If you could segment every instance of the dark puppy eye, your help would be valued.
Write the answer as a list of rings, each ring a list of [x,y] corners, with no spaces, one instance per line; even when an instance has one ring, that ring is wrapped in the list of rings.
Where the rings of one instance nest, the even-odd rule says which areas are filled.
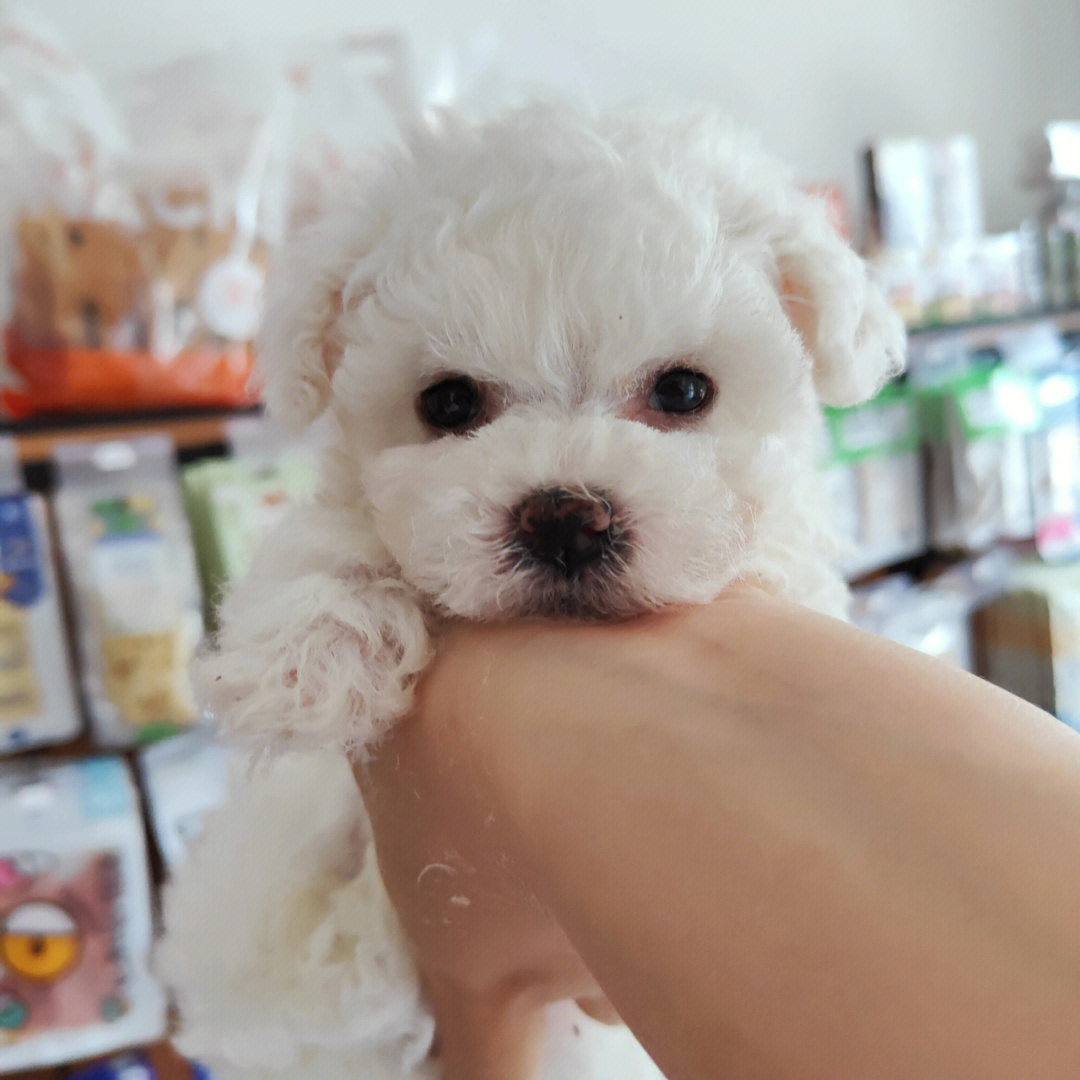
[[[649,397],[649,407],[660,412],[672,414],[684,414],[698,411],[711,400],[713,388],[709,377],[690,369],[680,368],[666,371],[658,376]]]
[[[453,431],[465,428],[480,414],[482,402],[479,387],[471,380],[464,377],[450,377],[436,383],[422,392],[419,399],[419,411],[424,421],[433,428],[443,431]]]

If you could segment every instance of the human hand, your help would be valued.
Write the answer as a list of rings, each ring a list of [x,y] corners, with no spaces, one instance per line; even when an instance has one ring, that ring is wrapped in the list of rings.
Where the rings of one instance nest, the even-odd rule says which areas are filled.
[[[720,1074],[888,1077],[969,1075],[1058,1079],[1079,1069],[1080,935],[1071,913],[1080,890],[1080,743],[1061,723],[978,679],[828,618],[755,592],[735,592],[703,607],[676,609],[611,626],[535,624],[454,628],[419,688],[415,714],[397,727],[359,778],[372,816],[380,867],[424,971],[440,1032],[447,1080],[513,1080],[528,1076],[536,1056],[541,1004],[572,996],[597,1009],[609,998],[671,1080]]]
[[[573,999],[592,1017],[609,1023],[619,1020],[566,936],[535,890],[489,787],[486,771],[493,751],[492,727],[505,731],[533,707],[565,708],[551,693],[550,680],[583,676],[582,657],[641,650],[656,628],[637,621],[612,627],[533,622],[502,626],[454,625],[442,640],[438,655],[418,688],[414,713],[396,726],[369,762],[355,770],[371,819],[382,878],[417,955],[437,1017],[444,1075],[505,1080],[529,1075],[538,1057],[543,1007],[554,1000]],[[512,757],[523,781],[551,787],[553,779],[532,773],[527,756]]]

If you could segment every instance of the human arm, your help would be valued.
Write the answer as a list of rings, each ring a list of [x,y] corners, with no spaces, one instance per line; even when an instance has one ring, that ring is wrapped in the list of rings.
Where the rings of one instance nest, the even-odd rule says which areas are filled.
[[[616,626],[525,625],[456,629],[421,686],[417,713],[392,736],[375,766],[376,784],[385,789],[392,755],[450,828],[502,852],[547,907],[619,1012],[672,1080],[718,1076],[881,1079],[967,1076],[1064,1080],[1080,1072],[1080,740],[1053,719],[979,680],[804,609],[750,592],[737,592],[705,607],[661,613]],[[391,817],[376,814],[381,866],[395,859]],[[391,891],[400,909],[413,901],[400,889]]]

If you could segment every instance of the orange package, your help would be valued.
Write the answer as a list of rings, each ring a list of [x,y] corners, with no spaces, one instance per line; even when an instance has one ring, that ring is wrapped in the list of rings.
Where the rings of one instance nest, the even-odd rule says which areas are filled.
[[[126,412],[176,407],[240,407],[254,402],[248,384],[252,363],[251,341],[257,326],[268,254],[264,246],[253,243],[243,252],[230,231],[203,226],[178,227],[155,224],[137,229],[117,223],[72,218],[53,212],[21,219],[17,227],[13,317],[6,341],[7,363],[18,385],[4,389],[3,403],[14,418],[40,413]]]

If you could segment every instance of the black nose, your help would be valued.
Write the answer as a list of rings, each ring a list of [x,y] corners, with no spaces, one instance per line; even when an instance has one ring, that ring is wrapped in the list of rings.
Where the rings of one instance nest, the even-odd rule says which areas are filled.
[[[604,498],[560,489],[549,489],[528,495],[515,509],[517,543],[531,559],[569,578],[587,566],[602,561],[612,548],[612,516],[610,504]]]

